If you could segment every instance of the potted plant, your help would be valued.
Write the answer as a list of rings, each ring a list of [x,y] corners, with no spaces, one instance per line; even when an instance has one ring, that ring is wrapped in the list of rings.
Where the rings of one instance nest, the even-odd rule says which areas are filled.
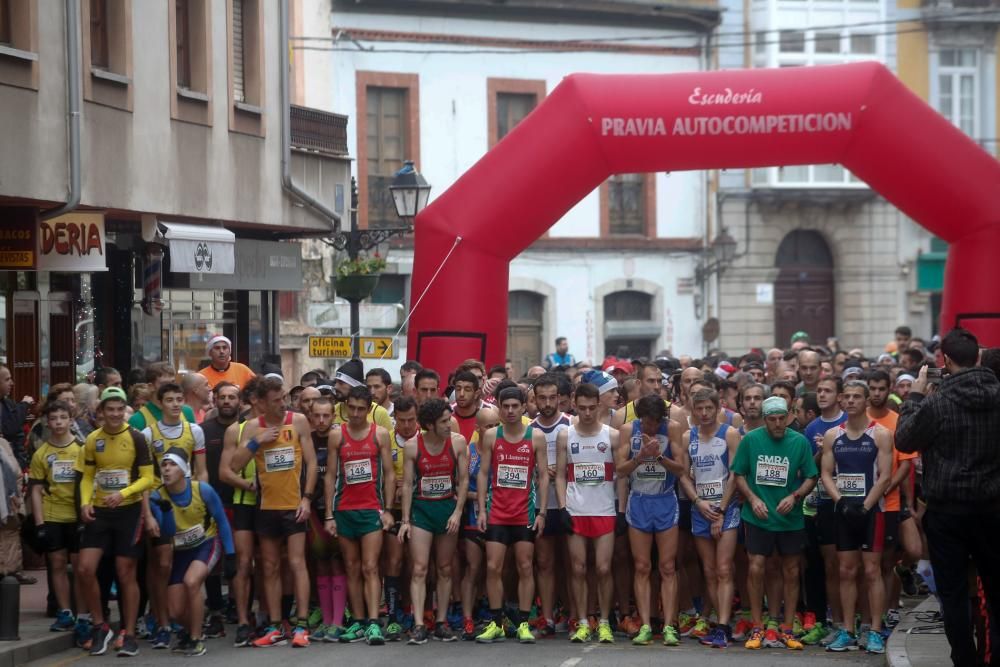
[[[349,301],[361,301],[369,297],[374,291],[377,285],[381,271],[386,268],[386,260],[377,253],[370,257],[360,257],[345,260],[338,265],[336,273],[335,288],[337,295],[342,297]]]

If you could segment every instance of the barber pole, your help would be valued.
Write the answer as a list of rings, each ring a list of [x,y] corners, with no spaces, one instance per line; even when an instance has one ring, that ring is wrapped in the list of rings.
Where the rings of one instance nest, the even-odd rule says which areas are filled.
[[[159,315],[162,309],[162,265],[163,251],[161,246],[154,244],[149,244],[145,258],[142,309],[147,315],[154,316]]]

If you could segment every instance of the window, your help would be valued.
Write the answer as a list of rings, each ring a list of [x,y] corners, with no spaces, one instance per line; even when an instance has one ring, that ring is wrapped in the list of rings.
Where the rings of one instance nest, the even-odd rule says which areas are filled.
[[[818,54],[839,54],[841,50],[841,39],[839,33],[816,33],[814,43],[814,52]]]
[[[367,150],[368,198],[368,221],[370,226],[392,226],[398,223],[396,212],[388,187],[394,175],[402,166],[406,151],[406,89],[369,87],[367,93],[366,109],[367,129],[366,145]]]
[[[938,55],[938,109],[943,116],[971,137],[978,137],[979,93],[978,53],[976,49],[965,48],[941,49]]]
[[[876,36],[872,34],[855,33],[850,36],[850,52],[854,54],[862,54],[867,55],[876,54],[877,51]]]
[[[176,4],[175,35],[176,65],[176,85],[181,88],[191,88],[190,25],[189,0],[175,0]]]
[[[263,24],[260,0],[227,0],[228,21],[229,73],[229,127],[233,131],[264,137],[265,131],[263,113]]]
[[[765,31],[756,31],[754,34],[754,49],[756,54],[761,55],[766,53],[768,45],[768,33]]]
[[[90,44],[91,66],[108,69],[110,65],[108,47],[108,24],[107,20],[108,0],[90,0]]]
[[[660,334],[661,327],[654,319],[653,304],[654,298],[651,294],[635,290],[622,290],[605,295],[603,299],[604,334],[604,354],[628,358],[644,356],[651,357],[653,346]]]
[[[508,354],[514,367],[516,377],[525,374],[529,368],[540,363],[543,355],[542,346],[542,334],[545,299],[543,295],[529,291],[512,291],[509,295],[508,326]]]
[[[11,9],[10,4],[11,0],[0,0],[0,43],[7,45],[12,45],[12,40]]]
[[[407,275],[399,274],[382,274],[379,279],[377,286],[371,296],[370,302],[374,304],[401,304],[405,303],[405,295],[406,291]]]
[[[652,296],[646,293],[632,290],[627,290],[612,293],[604,297],[604,317],[606,321],[623,321],[646,320],[652,319]]]
[[[279,318],[282,320],[296,320],[299,316],[299,294],[295,292],[279,292],[278,300],[279,312]]]
[[[647,228],[645,194],[645,179],[642,174],[625,174],[610,177],[607,182],[608,192],[608,232],[613,235],[638,234],[645,234]]]
[[[796,30],[781,30],[779,38],[779,51],[786,53],[801,53],[805,52],[805,32]]]
[[[497,110],[497,138],[501,139],[532,111],[537,104],[537,97],[532,94],[504,93],[498,93],[496,98]]]
[[[245,102],[244,72],[244,35],[243,10],[244,4],[243,0],[233,0],[232,7],[232,22],[233,94],[235,102]]]

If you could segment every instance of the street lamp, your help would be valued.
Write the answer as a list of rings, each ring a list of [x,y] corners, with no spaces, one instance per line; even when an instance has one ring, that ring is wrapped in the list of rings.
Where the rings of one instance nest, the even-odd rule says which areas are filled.
[[[346,251],[350,262],[357,260],[360,253],[376,247],[393,237],[407,234],[412,231],[414,218],[427,205],[431,187],[415,168],[413,161],[405,161],[403,166],[395,175],[389,187],[395,206],[397,214],[406,224],[398,227],[381,227],[358,230],[357,212],[359,203],[356,181],[352,176],[351,191],[350,230],[338,232],[322,241],[340,251]],[[360,355],[359,332],[360,327],[359,304],[371,294],[357,293],[341,295],[350,302],[350,324],[352,343],[352,356],[357,359]]]
[[[737,257],[738,242],[723,228],[703,254],[701,263],[695,269],[696,280],[701,284],[714,274],[722,274]]]

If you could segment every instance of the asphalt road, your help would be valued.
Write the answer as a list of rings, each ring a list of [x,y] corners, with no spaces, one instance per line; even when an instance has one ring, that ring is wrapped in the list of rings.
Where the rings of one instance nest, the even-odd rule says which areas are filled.
[[[233,648],[231,637],[208,640],[208,654],[197,658],[189,658],[166,651],[149,649],[147,642],[140,642],[141,652],[135,658],[91,657],[81,651],[68,651],[28,664],[34,667],[55,667],[113,665],[121,666],[199,664],[207,666],[274,667],[278,665],[329,666],[332,662],[358,667],[397,667],[408,664],[442,667],[468,667],[472,665],[506,665],[530,667],[603,667],[607,665],[690,665],[700,667],[751,667],[777,665],[830,665],[875,667],[885,664],[885,656],[869,655],[859,651],[836,654],[809,647],[802,651],[772,650],[748,651],[738,644],[721,651],[701,646],[692,640],[684,640],[679,647],[667,648],[657,644],[646,647],[634,647],[621,640],[615,645],[572,645],[562,635],[554,639],[540,640],[536,645],[520,645],[510,640],[499,644],[481,645],[462,641],[446,644],[431,641],[422,646],[408,646],[403,643],[390,643],[380,647],[370,647],[364,644],[316,644],[304,649],[277,647],[265,649]]]

